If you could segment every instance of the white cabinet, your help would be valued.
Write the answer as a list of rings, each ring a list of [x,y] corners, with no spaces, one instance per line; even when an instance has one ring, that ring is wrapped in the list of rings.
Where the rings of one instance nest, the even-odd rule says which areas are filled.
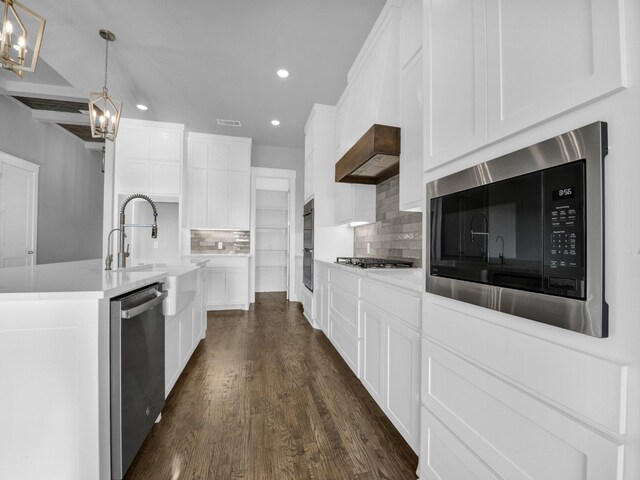
[[[358,313],[358,296],[360,280],[359,276],[333,267],[330,271],[330,278],[328,292],[328,307],[329,337],[333,345],[356,375],[360,378],[360,325]]]
[[[328,295],[329,283],[329,269],[324,263],[315,262],[314,269],[315,274],[314,283],[315,312],[316,326],[322,330],[327,337],[329,337]]]
[[[418,328],[420,321],[420,298],[418,292],[410,293],[365,278],[362,284],[360,310],[362,329],[362,381],[364,385],[410,446],[417,452],[419,448],[420,409],[420,334]]]
[[[250,174],[251,140],[246,138],[190,133],[188,141],[186,200],[187,208],[186,227],[191,229],[206,228],[249,230],[250,218]]]
[[[419,424],[420,364],[420,335],[418,331],[409,327],[405,324],[390,315],[385,315],[385,328],[383,357],[386,361],[384,369],[386,375],[384,404],[385,410],[392,422],[415,451],[419,451]]]
[[[365,304],[361,304],[361,311],[362,335],[363,338],[362,353],[362,383],[374,399],[378,405],[384,405],[384,374],[385,360],[384,355],[385,345],[384,341],[385,333],[385,324],[384,315],[380,311]]]
[[[342,183],[335,183],[334,188],[334,221],[336,225],[343,225],[356,226],[376,222],[376,189],[375,185],[346,184]]]
[[[314,294],[309,290],[303,284],[301,288],[301,302],[303,306],[303,314],[312,327],[315,327],[314,320]]]
[[[117,199],[117,194],[140,193],[151,195],[180,195],[184,137],[184,125],[122,119],[115,145],[115,173],[114,186]]]
[[[313,151],[305,161],[304,180],[304,201],[306,202],[311,199],[314,193],[313,186],[314,157]]]
[[[206,275],[207,280],[206,289],[206,301],[207,305],[216,305],[218,306],[225,305],[226,301],[226,272],[220,268],[207,268]]]
[[[486,115],[486,53],[485,0],[457,0],[453,2],[440,2],[428,0],[424,4],[426,19],[424,26],[424,41],[425,89],[426,93],[424,115],[426,138],[425,170],[436,165],[475,149],[486,143],[487,134]]]
[[[401,71],[400,86],[400,111],[401,145],[399,183],[399,210],[404,211],[422,211],[422,203],[424,195],[423,168],[423,145],[424,141],[423,120],[423,74],[422,51],[421,48]]]
[[[544,0],[533,3],[522,0],[509,1],[487,0],[488,119],[490,141],[501,138],[617,90],[626,85],[622,21],[623,0]],[[533,27],[544,24],[544,28]]]
[[[249,306],[248,257],[242,257],[220,256],[220,258],[210,258],[207,264],[206,271],[207,281],[206,294],[206,306],[207,310],[215,310],[238,309],[248,310]]]
[[[427,147],[424,168],[429,169],[625,87],[627,83],[621,0],[569,0],[562,2],[547,0],[533,3],[522,0],[503,2],[496,0],[461,0],[446,2],[427,0],[425,4],[424,41],[424,55],[426,96],[424,117]]]
[[[194,280],[195,295],[192,301],[175,315],[165,316],[165,397],[167,397],[192,355],[200,340],[204,338],[206,327],[206,312],[203,308],[204,282],[204,268],[200,268]]]

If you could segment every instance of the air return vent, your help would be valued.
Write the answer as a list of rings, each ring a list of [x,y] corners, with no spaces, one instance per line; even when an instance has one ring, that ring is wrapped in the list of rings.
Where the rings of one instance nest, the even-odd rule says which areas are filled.
[[[217,119],[217,124],[221,126],[236,127],[241,127],[241,123],[240,121],[232,120],[221,119]]]

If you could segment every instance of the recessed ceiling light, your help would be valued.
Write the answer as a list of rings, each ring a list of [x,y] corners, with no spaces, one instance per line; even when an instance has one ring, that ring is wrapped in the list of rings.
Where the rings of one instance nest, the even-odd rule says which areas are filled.
[[[274,126],[276,126],[280,125],[280,121],[275,119],[271,121],[271,124]]]
[[[143,111],[147,111],[148,109],[149,108],[145,105],[141,104],[137,104],[136,106],[139,110]]]
[[[286,78],[289,76],[289,72],[288,71],[284,69],[281,69],[277,71],[277,75],[282,78]]]

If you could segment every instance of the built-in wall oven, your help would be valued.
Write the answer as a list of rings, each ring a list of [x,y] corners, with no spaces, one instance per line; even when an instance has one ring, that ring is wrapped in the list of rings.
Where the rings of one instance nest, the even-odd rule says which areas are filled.
[[[304,213],[303,248],[303,283],[308,290],[313,291],[313,270],[314,248],[314,202],[313,199],[305,204],[304,209]]]
[[[607,123],[598,122],[426,184],[429,210],[427,292],[444,296],[598,337],[608,336],[607,307],[604,297],[603,202],[603,160],[607,153]]]
[[[111,404],[111,478],[118,480],[122,479],[163,408],[164,404],[165,326],[162,303],[168,292],[162,292],[162,284],[154,284],[112,299],[111,304],[110,334]]]

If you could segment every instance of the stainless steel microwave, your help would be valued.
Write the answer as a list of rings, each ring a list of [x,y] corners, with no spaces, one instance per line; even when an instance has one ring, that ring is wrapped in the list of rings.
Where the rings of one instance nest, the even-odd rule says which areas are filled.
[[[426,291],[432,293],[597,337],[608,336],[608,310],[604,295],[604,184],[604,159],[607,153],[607,123],[597,122],[431,182],[426,187],[429,216]]]

